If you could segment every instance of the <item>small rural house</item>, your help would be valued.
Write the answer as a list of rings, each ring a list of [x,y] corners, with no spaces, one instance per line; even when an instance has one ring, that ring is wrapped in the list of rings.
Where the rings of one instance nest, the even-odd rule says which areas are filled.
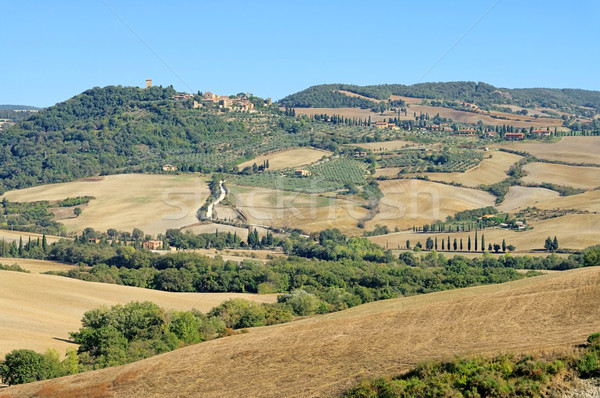
[[[162,248],[163,242],[158,240],[151,240],[143,242],[143,248],[150,250],[159,250]]]

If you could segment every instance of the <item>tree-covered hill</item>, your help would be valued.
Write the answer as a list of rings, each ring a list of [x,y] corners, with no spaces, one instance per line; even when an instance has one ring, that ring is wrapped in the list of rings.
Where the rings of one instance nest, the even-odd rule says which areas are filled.
[[[330,84],[314,86],[281,99],[279,105],[289,107],[326,107],[335,108],[351,106],[365,108],[374,106],[374,102],[367,99],[350,97],[337,91],[342,90],[379,100],[387,99],[392,95],[420,98],[462,101],[473,103],[483,107],[488,107],[494,105],[513,104],[525,107],[540,106],[559,109],[577,107],[589,107],[600,111],[600,92],[587,90],[535,88],[529,89],[512,89],[498,88],[482,82],[446,82],[442,83],[422,83],[411,85],[389,84],[362,86],[343,84]]]
[[[270,113],[248,115],[220,112],[215,108],[192,109],[192,100],[176,101],[171,98],[178,93],[171,87],[153,87],[146,89],[131,87],[110,86],[102,88],[93,88],[66,101],[40,111],[0,133],[0,193],[10,189],[27,187],[40,184],[63,182],[103,173],[146,171],[158,171],[163,163],[170,162],[187,171],[229,171],[242,159],[267,151],[303,144],[310,139],[299,132],[290,117]]]

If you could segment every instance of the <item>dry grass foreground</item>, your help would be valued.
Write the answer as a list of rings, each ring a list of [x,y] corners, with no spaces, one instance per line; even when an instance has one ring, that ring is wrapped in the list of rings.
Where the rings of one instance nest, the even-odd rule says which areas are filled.
[[[529,174],[521,179],[527,183],[542,183],[542,182],[585,189],[594,189],[600,186],[600,168],[596,167],[581,167],[547,163],[535,162],[524,165],[523,170]]]
[[[297,148],[284,151],[262,155],[238,165],[238,169],[241,170],[246,167],[254,164],[261,165],[268,160],[269,162],[269,170],[276,170],[304,166],[315,162],[319,160],[324,156],[328,156],[332,155],[332,152],[311,148]]]
[[[468,187],[477,187],[481,185],[490,185],[502,181],[508,177],[506,173],[510,168],[513,165],[521,159],[521,156],[499,151],[493,151],[488,153],[484,153],[485,157],[478,166],[463,173],[458,172],[452,173],[425,173],[422,175],[427,175],[431,181],[437,181],[458,183]]]
[[[414,225],[420,226],[424,224],[428,224],[436,220],[445,220],[448,215],[452,215],[460,211],[494,205],[494,197],[488,193],[474,189],[458,187],[427,181],[411,179],[412,180],[394,180],[380,181],[379,186],[384,195],[379,204],[380,211],[372,220],[367,223],[367,229],[373,229],[376,224],[385,225],[393,230],[396,226],[401,229],[410,228]]]
[[[26,189],[7,192],[4,196],[9,200],[23,202],[45,200],[60,200],[68,197],[89,196],[96,197],[85,208],[79,217],[60,220],[70,231],[80,232],[87,226],[102,231],[113,228],[130,232],[133,228],[139,228],[146,233],[154,235],[165,232],[168,228],[178,228],[198,222],[196,213],[210,194],[204,177],[197,175],[167,175],[125,174],[86,179],[73,182],[40,186]]]
[[[510,149],[527,152],[541,159],[555,160],[576,163],[581,163],[600,164],[600,137],[596,136],[592,137],[582,136],[570,136],[568,137],[563,137],[560,141],[551,143],[535,142],[519,142],[505,143],[498,146]]]
[[[519,232],[501,229],[488,229],[484,230],[486,246],[490,243],[501,244],[502,240],[506,238],[506,243],[514,245],[517,252],[528,252],[534,250],[544,250],[544,241],[548,236],[552,237],[557,236],[561,248],[579,250],[600,243],[600,214],[570,214],[560,217],[552,218],[532,223],[533,229]],[[437,236],[440,241],[439,247],[441,247],[441,239],[446,239],[449,234],[451,241],[463,239],[463,245],[465,251],[469,235],[473,240],[475,232],[446,233],[436,234],[413,233],[408,231],[370,237],[369,239],[374,242],[390,249],[405,248],[406,241],[410,240],[412,248],[418,241],[424,246],[428,235],[433,239]],[[478,238],[481,239],[482,231],[478,231]]]
[[[341,312],[271,327],[251,329],[249,333],[206,342],[131,364],[27,385],[11,387],[4,390],[4,398],[23,396],[68,397],[196,397],[325,397],[339,394],[363,378],[402,372],[426,359],[448,359],[458,355],[482,353],[552,350],[584,342],[588,334],[600,330],[599,304],[600,290],[600,268],[595,267],[550,274],[504,284],[461,289],[372,303]]]
[[[13,349],[26,348],[42,352],[48,348],[54,348],[62,352],[74,345],[68,342],[70,332],[78,330],[81,326],[81,318],[86,311],[104,305],[124,304],[133,301],[151,301],[166,309],[189,310],[195,308],[204,312],[230,298],[239,297],[261,302],[274,302],[277,298],[271,295],[260,296],[248,294],[194,293],[173,293],[125,286],[88,282],[56,276],[31,274],[9,271],[0,271],[0,358]]]

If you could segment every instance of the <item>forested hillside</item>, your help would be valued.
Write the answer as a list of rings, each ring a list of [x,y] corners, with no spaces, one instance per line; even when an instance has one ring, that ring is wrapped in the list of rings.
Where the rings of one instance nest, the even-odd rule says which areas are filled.
[[[525,107],[540,106],[559,109],[584,106],[600,110],[600,92],[595,91],[572,89],[550,89],[544,88],[522,89],[510,89],[498,88],[482,82],[447,82],[443,83],[421,83],[413,85],[389,84],[362,86],[343,84],[331,84],[314,86],[286,97],[279,101],[280,106],[293,107],[326,107],[330,108],[349,107],[370,108],[375,103],[366,99],[349,97],[337,90],[343,90],[378,100],[388,99],[392,95],[420,98],[453,100],[473,103],[481,107],[488,107],[494,105],[513,104]]]
[[[113,173],[129,171],[159,171],[161,165],[170,160],[187,171],[227,171],[233,169],[237,162],[263,152],[306,144],[309,136],[300,134],[290,117],[275,114],[238,116],[205,109],[193,109],[190,101],[175,101],[171,98],[177,94],[173,87],[141,89],[133,87],[110,86],[103,88],[93,88],[71,99],[40,111],[29,118],[5,130],[0,136],[0,193],[10,189],[27,187],[39,184],[62,182],[103,173]]]

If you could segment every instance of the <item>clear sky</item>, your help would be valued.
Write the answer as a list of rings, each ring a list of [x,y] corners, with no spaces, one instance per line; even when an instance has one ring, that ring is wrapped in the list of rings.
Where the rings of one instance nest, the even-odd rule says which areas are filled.
[[[596,0],[564,1],[547,0],[399,1],[310,0],[304,1],[216,1],[40,0],[16,1],[3,1],[0,10],[0,104],[47,106],[67,99],[89,88],[108,85],[143,86],[145,79],[152,78],[155,85],[172,85],[181,92],[211,91],[222,95],[248,91],[258,96],[278,99],[316,84],[331,83],[371,84],[469,80],[480,81],[507,88],[536,87],[574,88],[600,90],[600,2]]]

